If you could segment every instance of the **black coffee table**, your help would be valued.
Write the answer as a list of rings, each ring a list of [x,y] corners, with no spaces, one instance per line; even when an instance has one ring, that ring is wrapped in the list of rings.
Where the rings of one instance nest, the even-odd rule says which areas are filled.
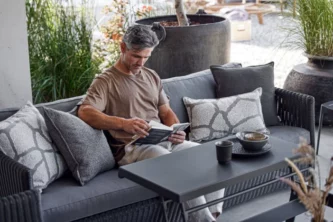
[[[187,221],[187,214],[218,203],[230,198],[234,195],[222,198],[208,203],[204,205],[195,207],[185,210],[184,202],[192,199],[233,185],[255,177],[287,167],[287,163],[284,161],[284,157],[297,158],[292,154],[292,150],[298,146],[274,137],[270,137],[270,142],[272,146],[271,151],[261,156],[242,158],[237,158],[233,157],[232,162],[226,165],[219,165],[216,159],[215,142],[213,141],[195,147],[156,158],[146,160],[123,166],[119,168],[119,177],[125,177],[159,194],[162,200],[166,222],[170,216],[168,216],[165,201],[168,199],[181,204],[183,219]],[[241,192],[241,193],[250,192],[255,189],[258,189],[266,185],[271,184],[280,179],[276,179]],[[289,177],[295,174],[291,173],[284,177]]]

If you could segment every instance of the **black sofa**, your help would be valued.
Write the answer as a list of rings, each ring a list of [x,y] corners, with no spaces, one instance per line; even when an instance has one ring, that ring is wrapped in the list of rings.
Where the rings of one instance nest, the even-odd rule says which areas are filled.
[[[160,200],[155,193],[128,180],[118,178],[118,169],[113,169],[97,176],[84,186],[79,186],[72,176],[65,176],[55,181],[46,188],[41,195],[41,210],[43,219],[47,222],[86,221],[160,221],[162,214]],[[313,147],[315,138],[314,127],[314,97],[276,88],[275,92],[277,113],[280,119],[279,125],[269,127],[272,136],[278,137],[297,144],[300,136],[305,137]],[[185,96],[198,99],[205,98],[215,98],[215,82],[209,69],[189,75],[162,80],[165,91],[170,98],[170,104],[182,123],[188,121],[187,114],[181,98]],[[1,197],[32,189],[31,176],[28,169],[10,159],[0,152],[0,183]],[[278,182],[256,191],[227,200],[224,204],[224,209],[226,209],[256,197],[282,189],[288,188],[285,184]],[[288,172],[288,168],[268,174],[263,175],[254,180],[246,181],[236,186],[226,188],[226,196],[275,178]],[[41,107],[45,106],[72,113],[82,97],[76,97],[42,104],[35,105],[43,115]],[[19,109],[10,109],[0,110],[0,121],[7,118]]]

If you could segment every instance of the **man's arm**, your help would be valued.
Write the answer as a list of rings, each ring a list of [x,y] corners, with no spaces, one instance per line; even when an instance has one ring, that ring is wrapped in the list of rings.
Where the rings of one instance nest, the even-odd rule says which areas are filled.
[[[159,116],[163,124],[170,126],[176,123],[178,123],[180,122],[176,115],[171,108],[169,104],[165,104],[159,107]],[[168,140],[173,143],[176,144],[182,143],[185,140],[186,134],[184,131],[179,131],[176,133],[171,135]]]
[[[148,135],[146,130],[150,127],[144,120],[137,118],[126,119],[121,117],[111,116],[105,114],[95,108],[91,105],[80,105],[78,112],[78,116],[89,125],[94,128],[104,130],[123,130],[129,133],[133,134],[137,134],[143,137]]]
[[[170,126],[176,123],[179,123],[179,120],[176,115],[171,108],[169,104],[165,104],[160,106],[159,107],[159,116],[163,124]]]

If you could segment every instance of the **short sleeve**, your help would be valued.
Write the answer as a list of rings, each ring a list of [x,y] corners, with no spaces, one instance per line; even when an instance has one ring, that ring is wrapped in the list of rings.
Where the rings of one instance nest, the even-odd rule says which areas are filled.
[[[169,99],[164,90],[162,86],[161,87],[161,88],[159,92],[159,101],[158,106],[159,106],[169,103]]]
[[[87,91],[86,95],[82,100],[80,105],[90,105],[103,112],[106,108],[108,92],[108,85],[106,80],[102,78],[98,77],[96,77]]]

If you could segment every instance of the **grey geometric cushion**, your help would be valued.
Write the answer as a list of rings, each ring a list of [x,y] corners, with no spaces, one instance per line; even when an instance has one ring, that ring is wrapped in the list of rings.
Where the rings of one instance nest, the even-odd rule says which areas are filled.
[[[31,169],[33,174],[33,187],[41,189],[46,188],[48,184],[61,176],[68,167],[59,152],[53,144],[49,135],[44,119],[37,109],[29,102],[16,113],[4,121],[0,122],[0,150],[16,161]]]
[[[102,130],[94,129],[77,117],[68,113],[44,107],[44,118],[52,139],[64,157],[75,179],[79,181],[81,185],[83,185],[94,177],[99,173],[112,169],[116,165],[110,148]]]
[[[201,99],[197,100],[186,97],[183,98],[189,117],[191,125],[190,140],[198,142],[220,138],[242,131],[265,131],[266,129],[263,119],[260,97],[262,92],[261,87],[252,92],[224,98],[216,99]]]
[[[266,126],[278,125],[279,122],[277,117],[276,108],[275,96],[274,77],[274,62],[262,65],[245,67],[241,68],[225,68],[221,66],[211,66],[210,68],[213,74],[215,81],[217,85],[216,90],[216,94],[217,98],[233,96],[236,95],[249,92],[259,87],[261,87],[263,91],[261,101],[264,119]]]

